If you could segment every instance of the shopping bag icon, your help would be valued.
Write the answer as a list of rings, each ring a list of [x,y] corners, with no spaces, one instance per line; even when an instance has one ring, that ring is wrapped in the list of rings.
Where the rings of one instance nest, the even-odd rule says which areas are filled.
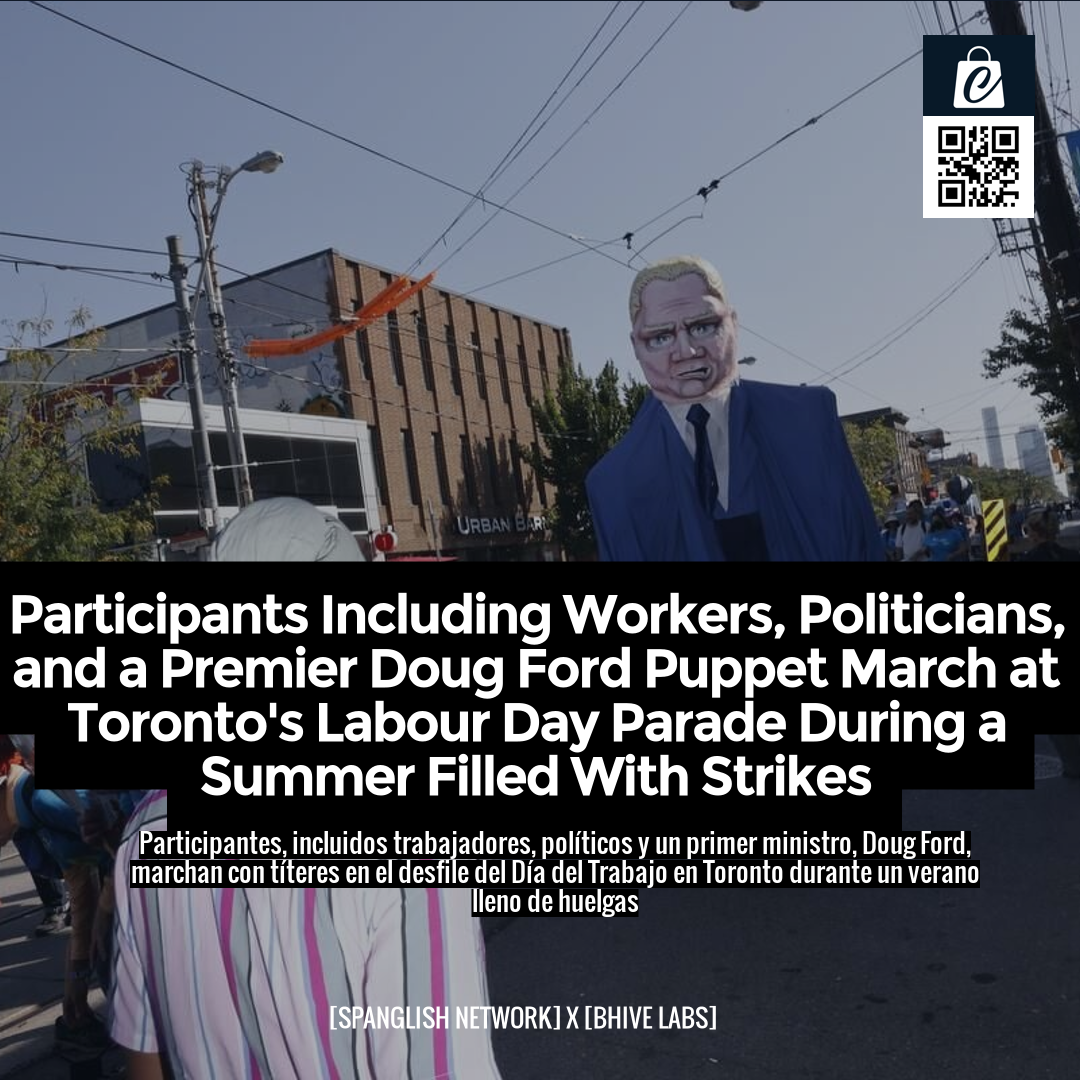
[[[992,60],[989,50],[983,46],[976,46],[969,51],[967,60],[958,62],[953,107],[971,109],[1001,109],[1005,106],[1000,63]],[[985,52],[987,60],[971,61],[971,54],[978,50]]]

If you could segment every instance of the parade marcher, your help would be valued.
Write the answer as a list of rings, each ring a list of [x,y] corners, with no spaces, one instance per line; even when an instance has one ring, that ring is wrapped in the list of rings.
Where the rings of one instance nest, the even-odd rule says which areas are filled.
[[[903,562],[914,561],[925,561],[928,556],[924,543],[927,531],[924,519],[924,509],[921,500],[912,500],[908,504],[904,521],[899,529],[896,541],[897,561]]]
[[[489,1031],[455,1024],[456,1008],[488,1004],[480,921],[472,918],[469,889],[129,887],[129,868],[138,851],[140,832],[167,829],[167,792],[155,791],[145,799],[130,820],[116,860],[116,964],[110,1029],[116,1042],[128,1050],[128,1080],[161,1080],[166,1076],[199,1080],[238,1076],[268,1080],[436,1080],[499,1080]],[[341,1019],[376,1006],[407,1009],[412,1017],[436,1017],[447,1008],[450,1021],[437,1026],[381,1027]]]
[[[93,928],[97,910],[100,875],[109,862],[105,853],[82,842],[79,827],[80,808],[85,808],[86,792],[59,792],[37,788],[33,773],[23,764],[13,762],[14,747],[8,736],[0,736],[0,760],[9,761],[0,812],[0,833],[18,828],[23,834],[22,850],[32,871],[50,877],[63,876],[70,902],[71,930],[66,959],[62,1015],[56,1021],[55,1030],[57,1042],[82,1049],[103,1048],[110,1044],[105,1027],[89,1005],[88,994],[93,975]]]
[[[930,562],[967,561],[968,549],[967,533],[961,519],[957,520],[956,516],[949,516],[938,510],[932,517],[929,532],[923,537],[923,544]]]

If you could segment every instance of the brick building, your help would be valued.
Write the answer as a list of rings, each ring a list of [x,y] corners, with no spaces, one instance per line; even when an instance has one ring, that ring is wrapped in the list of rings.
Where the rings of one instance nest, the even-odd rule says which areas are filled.
[[[528,452],[539,442],[529,406],[556,382],[559,366],[572,362],[569,331],[438,288],[436,281],[371,326],[307,353],[269,360],[247,358],[243,344],[254,339],[299,339],[344,322],[398,275],[328,250],[223,286],[229,339],[239,360],[238,389],[241,423],[255,498],[294,494],[334,509],[364,543],[389,526],[398,540],[390,558],[448,556],[464,560],[552,560],[561,557],[546,528],[545,514],[554,497],[528,464]],[[106,327],[103,346],[92,355],[65,361],[68,378],[111,387],[109,394],[122,394],[124,385],[157,371],[162,384],[151,399],[132,404],[139,424],[139,454],[131,460],[92,459],[91,473],[106,504],[120,502],[147,488],[153,477],[168,474],[157,522],[161,539],[197,536],[208,520],[199,508],[188,393],[175,356],[179,337],[176,308],[170,304]],[[223,520],[235,513],[237,500],[229,458],[213,337],[204,311],[196,311],[197,343],[214,470]]]
[[[896,457],[891,470],[885,479],[893,489],[899,505],[907,500],[921,496],[928,475],[924,441],[907,429],[908,417],[896,409],[886,407],[848,415],[841,417],[842,422],[866,428],[878,422],[893,432],[896,448]]]

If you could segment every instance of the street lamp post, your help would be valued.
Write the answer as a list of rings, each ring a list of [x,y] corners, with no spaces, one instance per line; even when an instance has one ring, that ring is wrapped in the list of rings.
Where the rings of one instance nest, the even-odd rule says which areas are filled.
[[[273,172],[284,160],[280,152],[264,151],[246,161],[236,169],[221,166],[216,171],[216,179],[206,180],[203,162],[192,161],[188,176],[192,215],[195,221],[201,259],[199,284],[196,289],[196,304],[201,290],[205,289],[209,319],[214,339],[222,391],[227,441],[229,446],[231,465],[234,471],[238,504],[241,509],[254,502],[248,461],[240,422],[236,358],[229,340],[223,300],[213,254],[213,241],[224,197],[232,179],[241,172]],[[217,192],[212,209],[208,204],[207,191],[212,188]]]

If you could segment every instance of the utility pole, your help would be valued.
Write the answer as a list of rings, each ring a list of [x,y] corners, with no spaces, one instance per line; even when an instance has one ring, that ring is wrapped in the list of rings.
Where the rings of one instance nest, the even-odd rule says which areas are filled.
[[[1034,238],[1048,303],[1053,314],[1060,300],[1068,329],[1074,367],[1080,364],[1080,224],[1077,220],[1070,189],[1057,145],[1057,135],[1049,113],[1041,83],[1036,75],[1035,157],[1035,208],[1041,232],[1042,252],[1038,232]],[[985,5],[994,35],[1028,35],[1019,0],[988,0]]]
[[[196,345],[196,336],[187,288],[187,268],[183,261],[179,236],[168,236],[167,243],[170,261],[169,275],[174,285],[180,335],[180,355],[184,378],[187,388],[193,428],[193,447],[196,465],[197,488],[202,524],[212,542],[220,530],[220,513],[215,476],[206,421],[199,360]]]
[[[201,255],[203,260],[209,318],[215,343],[223,398],[226,432],[239,508],[243,509],[254,501],[247,455],[240,424],[236,359],[229,340],[223,302],[211,242],[215,221],[207,205],[206,184],[201,163],[195,162],[192,167],[190,182],[198,204],[194,214]],[[218,180],[218,196],[216,208],[219,209],[228,177]]]
[[[1035,160],[1035,207],[1039,228],[1033,231],[1034,244],[1047,301],[1051,327],[1064,325],[1069,357],[1058,369],[1061,382],[1061,398],[1068,403],[1068,415],[1073,422],[1080,424],[1080,230],[1069,184],[1058,148],[1058,137],[1051,119],[1040,81],[1036,73]],[[994,36],[1028,35],[1019,0],[986,0],[985,6]]]

